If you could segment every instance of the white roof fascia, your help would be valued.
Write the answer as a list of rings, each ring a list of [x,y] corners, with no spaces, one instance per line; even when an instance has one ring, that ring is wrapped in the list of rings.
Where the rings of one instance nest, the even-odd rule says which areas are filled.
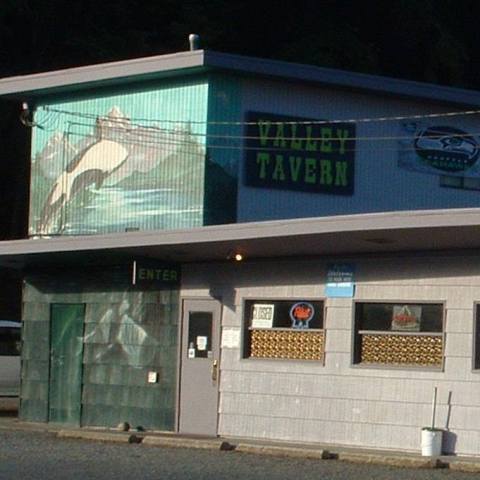
[[[453,103],[463,105],[480,105],[480,92],[472,90],[382,76],[321,67],[311,65],[227,54],[209,51],[205,51],[205,64],[210,67],[235,70],[258,75],[282,77],[293,80],[340,86],[351,88],[380,92],[388,94],[440,101],[444,103]]]
[[[459,227],[480,227],[480,208],[462,209],[407,211],[308,218],[246,223],[201,227],[185,230],[128,232],[97,235],[4,241],[0,242],[0,255],[32,254],[75,251],[89,251],[135,247],[192,245],[247,240],[275,239],[280,241],[285,238],[327,234],[342,235],[349,232],[400,231],[413,231],[417,229]]]
[[[159,74],[163,72],[199,67],[203,67],[203,50],[198,50],[167,55],[156,56],[73,68],[21,76],[9,77],[0,80],[0,96],[48,90],[72,86],[87,86],[101,82],[115,80],[119,80],[150,74]]]
[[[385,94],[422,99],[467,106],[480,106],[480,92],[464,89],[406,80],[295,63],[201,50],[190,51],[80,67],[48,72],[0,79],[0,96],[19,98],[23,95],[28,97],[61,90],[70,91],[97,86],[119,84],[148,77],[159,77],[177,72],[204,68],[215,70],[232,71],[240,74],[273,77],[296,81],[330,85],[360,90],[373,91]]]
[[[0,327],[19,328],[21,328],[21,322],[4,320],[0,320]]]

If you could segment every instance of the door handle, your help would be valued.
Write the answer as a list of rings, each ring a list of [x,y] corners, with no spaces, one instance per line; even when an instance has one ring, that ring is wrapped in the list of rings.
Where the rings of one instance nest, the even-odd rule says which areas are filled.
[[[218,375],[218,361],[215,359],[212,364],[211,375],[212,381],[215,382],[217,381]]]

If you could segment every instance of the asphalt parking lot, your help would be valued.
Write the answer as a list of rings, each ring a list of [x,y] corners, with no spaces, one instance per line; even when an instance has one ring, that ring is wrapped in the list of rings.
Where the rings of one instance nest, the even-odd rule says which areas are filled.
[[[441,479],[464,480],[476,478],[475,474],[454,471],[446,469],[416,469],[367,464],[357,464],[344,461],[266,456],[248,453],[203,449],[155,447],[143,444],[109,443],[63,438],[59,438],[55,432],[17,429],[0,425],[0,479],[40,480],[54,478],[60,480],[111,479],[119,480],[136,478],[144,480],[167,480],[171,479],[210,480],[224,479],[235,480],[285,480],[297,479],[334,480],[357,479],[394,480],[413,479],[432,480]]]

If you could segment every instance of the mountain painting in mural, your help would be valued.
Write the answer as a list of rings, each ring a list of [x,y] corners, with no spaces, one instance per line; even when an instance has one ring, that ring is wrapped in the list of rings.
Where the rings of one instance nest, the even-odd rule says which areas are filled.
[[[203,181],[205,165],[205,148],[198,136],[192,133],[188,123],[180,123],[171,129],[135,124],[117,107],[113,107],[105,116],[99,116],[91,126],[91,133],[85,134],[75,130],[75,125],[64,132],[55,132],[34,159],[32,165],[32,191],[36,192],[36,203],[32,205],[30,235],[57,235],[102,233],[132,229],[148,229],[177,228],[201,225],[203,220]]]

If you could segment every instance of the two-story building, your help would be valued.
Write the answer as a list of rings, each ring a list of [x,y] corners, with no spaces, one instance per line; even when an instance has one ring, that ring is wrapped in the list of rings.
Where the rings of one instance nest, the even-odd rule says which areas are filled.
[[[480,454],[480,354],[476,328],[480,320],[480,160],[480,93],[471,91],[308,66],[197,50],[188,52],[9,78],[0,80],[0,96],[23,104],[22,119],[32,133],[30,191],[29,239],[1,242],[0,266],[20,271],[24,278],[22,376],[20,416],[24,420],[110,428],[124,421],[150,430],[418,451],[421,427],[431,425],[432,392],[438,388],[436,426],[445,429],[444,451],[462,454]]]

